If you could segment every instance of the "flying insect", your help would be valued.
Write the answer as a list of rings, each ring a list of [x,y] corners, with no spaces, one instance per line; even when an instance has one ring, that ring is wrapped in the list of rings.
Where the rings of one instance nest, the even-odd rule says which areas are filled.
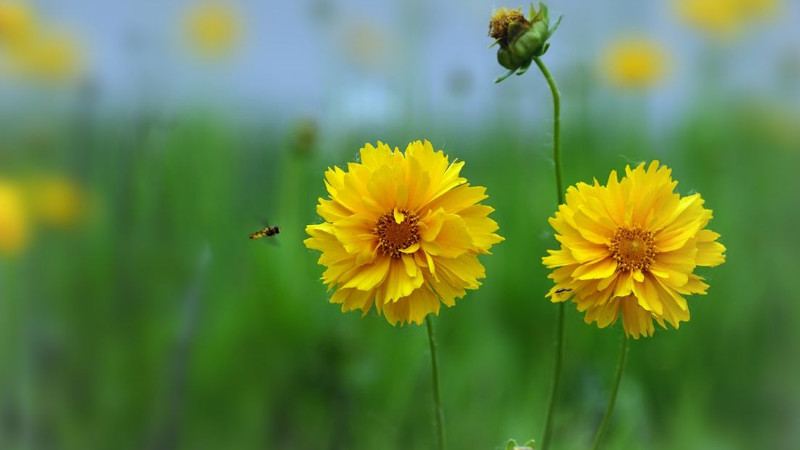
[[[262,229],[250,234],[249,237],[251,240],[260,239],[258,238],[268,237],[276,235],[280,232],[280,228],[277,226],[264,225],[266,226]]]

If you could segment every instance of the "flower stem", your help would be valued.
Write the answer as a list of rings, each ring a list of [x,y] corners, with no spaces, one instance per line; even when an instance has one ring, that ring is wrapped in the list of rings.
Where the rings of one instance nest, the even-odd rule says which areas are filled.
[[[542,449],[546,450],[549,443],[552,428],[553,418],[557,396],[560,384],[560,379],[563,355],[564,329],[564,304],[562,301],[558,308],[558,313],[555,348],[556,348],[553,379],[546,419],[544,434],[542,440]]]
[[[558,307],[558,317],[556,325],[555,359],[553,380],[545,423],[545,427],[542,440],[542,450],[547,450],[552,431],[553,418],[560,382],[564,343],[564,305],[562,301]],[[555,176],[558,204],[561,205],[564,201],[561,165],[560,130],[560,94],[554,79],[542,60],[538,57],[534,57],[535,62],[544,76],[550,88],[553,100],[553,157],[555,169]]]
[[[445,450],[444,413],[440,398],[438,364],[436,345],[432,320],[430,314],[425,318],[428,335],[430,348],[433,392],[434,412],[434,425],[436,429],[438,445],[438,450]]]
[[[558,205],[564,203],[564,193],[562,179],[561,159],[560,136],[560,94],[554,79],[545,65],[539,57],[534,57],[534,60],[544,76],[550,88],[552,94],[553,100],[553,156],[555,168],[555,172],[557,195]]]
[[[623,338],[615,379],[604,416],[596,434],[592,448],[594,450],[598,449],[604,434],[614,408],[618,390],[620,384],[627,355],[627,349],[628,338],[626,334]]]

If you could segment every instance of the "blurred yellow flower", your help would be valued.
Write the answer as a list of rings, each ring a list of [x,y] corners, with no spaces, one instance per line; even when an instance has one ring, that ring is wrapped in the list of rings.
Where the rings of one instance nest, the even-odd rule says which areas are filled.
[[[32,187],[32,204],[33,210],[38,220],[47,225],[63,228],[69,228],[75,226],[85,216],[85,201],[82,189],[69,178],[54,175],[34,180]]]
[[[391,48],[391,40],[389,34],[388,27],[377,24],[374,20],[366,19],[352,21],[345,29],[342,43],[348,56],[352,59],[353,62],[364,68],[382,68],[387,60],[391,59],[394,52]]]
[[[81,75],[84,68],[84,54],[82,46],[77,39],[66,33],[53,33],[45,35],[38,35],[25,43],[18,46],[10,54],[11,69],[15,75],[29,79],[53,82],[64,82],[73,81]]]
[[[54,31],[37,22],[34,12],[26,2],[4,2],[0,1],[0,42],[2,71],[14,77],[29,80],[59,82],[75,80],[84,68],[84,49],[75,37],[67,33]]]
[[[730,38],[739,34],[749,23],[774,16],[780,7],[781,0],[674,0],[674,7],[679,18],[689,25],[718,38]]]
[[[29,222],[23,194],[21,189],[13,183],[5,180],[0,180],[0,255],[12,255],[17,253],[26,246],[29,236]]]
[[[360,151],[361,163],[349,163],[346,172],[336,166],[326,172],[326,185],[330,199],[320,199],[316,211],[326,222],[305,227],[310,237],[304,241],[306,247],[322,251],[318,262],[327,268],[321,279],[335,291],[330,302],[342,304],[342,311],[361,309],[364,315],[374,306],[391,324],[411,322],[420,323],[430,313],[438,314],[440,302],[452,307],[465,293],[465,289],[477,289],[486,275],[477,254],[488,254],[491,246],[504,239],[494,233],[499,227],[488,216],[494,209],[478,202],[486,198],[484,187],[472,187],[459,174],[464,162],[453,162],[441,151],[436,152],[428,141],[408,144],[405,153],[379,142],[376,148],[367,143]]]
[[[11,47],[27,41],[32,38],[35,33],[35,21],[33,12],[27,3],[16,1],[0,1],[0,46],[7,46]]]
[[[680,322],[689,320],[690,316],[684,295],[705,294],[708,287],[700,276],[693,273],[697,266],[717,266],[725,261],[725,247],[716,241],[719,235],[705,228],[713,213],[703,207],[704,202],[699,193],[683,197],[673,192],[678,182],[672,181],[670,169],[654,160],[646,170],[644,162],[634,169],[626,168],[626,176],[618,181],[616,171],[612,171],[606,185],[581,183],[568,189],[566,199],[550,222],[561,245],[560,250],[550,250],[542,262],[550,269],[554,269],[549,276],[556,283],[547,295],[554,303],[571,299],[584,314],[586,323],[596,322],[599,328],[615,323],[621,311],[625,332],[632,337],[651,336],[654,331],[653,320],[666,329],[665,320],[677,329]]]
[[[231,3],[223,2],[206,2],[195,6],[187,12],[186,21],[186,31],[189,42],[193,50],[202,55],[216,57],[230,53],[240,41],[242,27],[242,20],[238,12]]]
[[[611,43],[603,54],[601,61],[603,72],[610,83],[622,87],[644,88],[653,86],[663,80],[667,74],[670,58],[666,49],[655,41],[645,38],[625,38]]]
[[[782,6],[782,0],[738,0],[744,13],[749,17],[754,18],[767,18],[775,16],[778,13]]]

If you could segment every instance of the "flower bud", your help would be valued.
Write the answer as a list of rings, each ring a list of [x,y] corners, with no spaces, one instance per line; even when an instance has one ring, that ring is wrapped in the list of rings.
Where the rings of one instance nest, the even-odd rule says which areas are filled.
[[[494,45],[499,45],[497,57],[499,64],[510,71],[504,75],[494,81],[499,82],[516,72],[518,76],[526,72],[534,57],[543,56],[549,47],[548,39],[557,28],[561,18],[550,28],[547,6],[540,2],[538,12],[531,3],[529,18],[525,18],[520,9],[513,10],[502,8],[498,9],[491,18],[489,36],[495,39]]]
[[[535,440],[530,440],[523,445],[519,445],[514,439],[510,439],[506,445],[505,450],[533,450],[535,446]]]
[[[301,157],[310,155],[314,150],[317,144],[318,138],[318,124],[312,117],[305,117],[297,120],[292,126],[289,145],[293,154]]]

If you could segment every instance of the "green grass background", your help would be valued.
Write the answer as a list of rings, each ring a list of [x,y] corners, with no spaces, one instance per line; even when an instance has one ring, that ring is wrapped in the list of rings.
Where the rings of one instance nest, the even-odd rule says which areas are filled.
[[[2,163],[16,173],[44,169],[68,172],[92,190],[92,219],[80,230],[40,232],[22,256],[0,262],[0,449],[215,449],[433,449],[429,356],[424,326],[393,327],[373,312],[364,318],[329,304],[316,253],[303,248],[304,225],[321,221],[314,211],[326,168],[353,160],[362,144],[382,140],[402,148],[411,140],[426,138],[451,156],[467,161],[463,173],[472,184],[486,186],[504,241],[482,260],[488,273],[483,285],[436,318],[449,449],[500,449],[508,438],[540,439],[552,371],[556,307],[543,297],[549,286],[540,258],[556,244],[546,218],[556,211],[548,98],[536,106],[538,119],[502,112],[478,126],[423,121],[337,133],[323,126],[307,152],[298,152],[293,123],[270,116],[247,126],[216,113],[182,113],[167,123],[146,112],[134,120],[115,115],[57,122],[36,140],[6,121]],[[569,81],[565,83],[564,172],[566,183],[606,179],[610,170],[657,158],[672,168],[680,193],[700,192],[715,216],[710,225],[728,248],[726,264],[700,272],[710,281],[709,295],[690,297],[691,322],[631,343],[628,364],[607,441],[607,448],[698,449],[797,448],[800,441],[798,260],[800,140],[796,128],[779,126],[761,109],[742,99],[697,104],[678,121],[654,134],[638,101],[621,100],[599,109],[584,108]],[[567,304],[565,368],[552,445],[554,449],[587,448],[602,416],[622,334],[621,325],[598,330]],[[246,239],[264,217],[282,229],[275,246]],[[511,81],[547,93],[534,73]]]

